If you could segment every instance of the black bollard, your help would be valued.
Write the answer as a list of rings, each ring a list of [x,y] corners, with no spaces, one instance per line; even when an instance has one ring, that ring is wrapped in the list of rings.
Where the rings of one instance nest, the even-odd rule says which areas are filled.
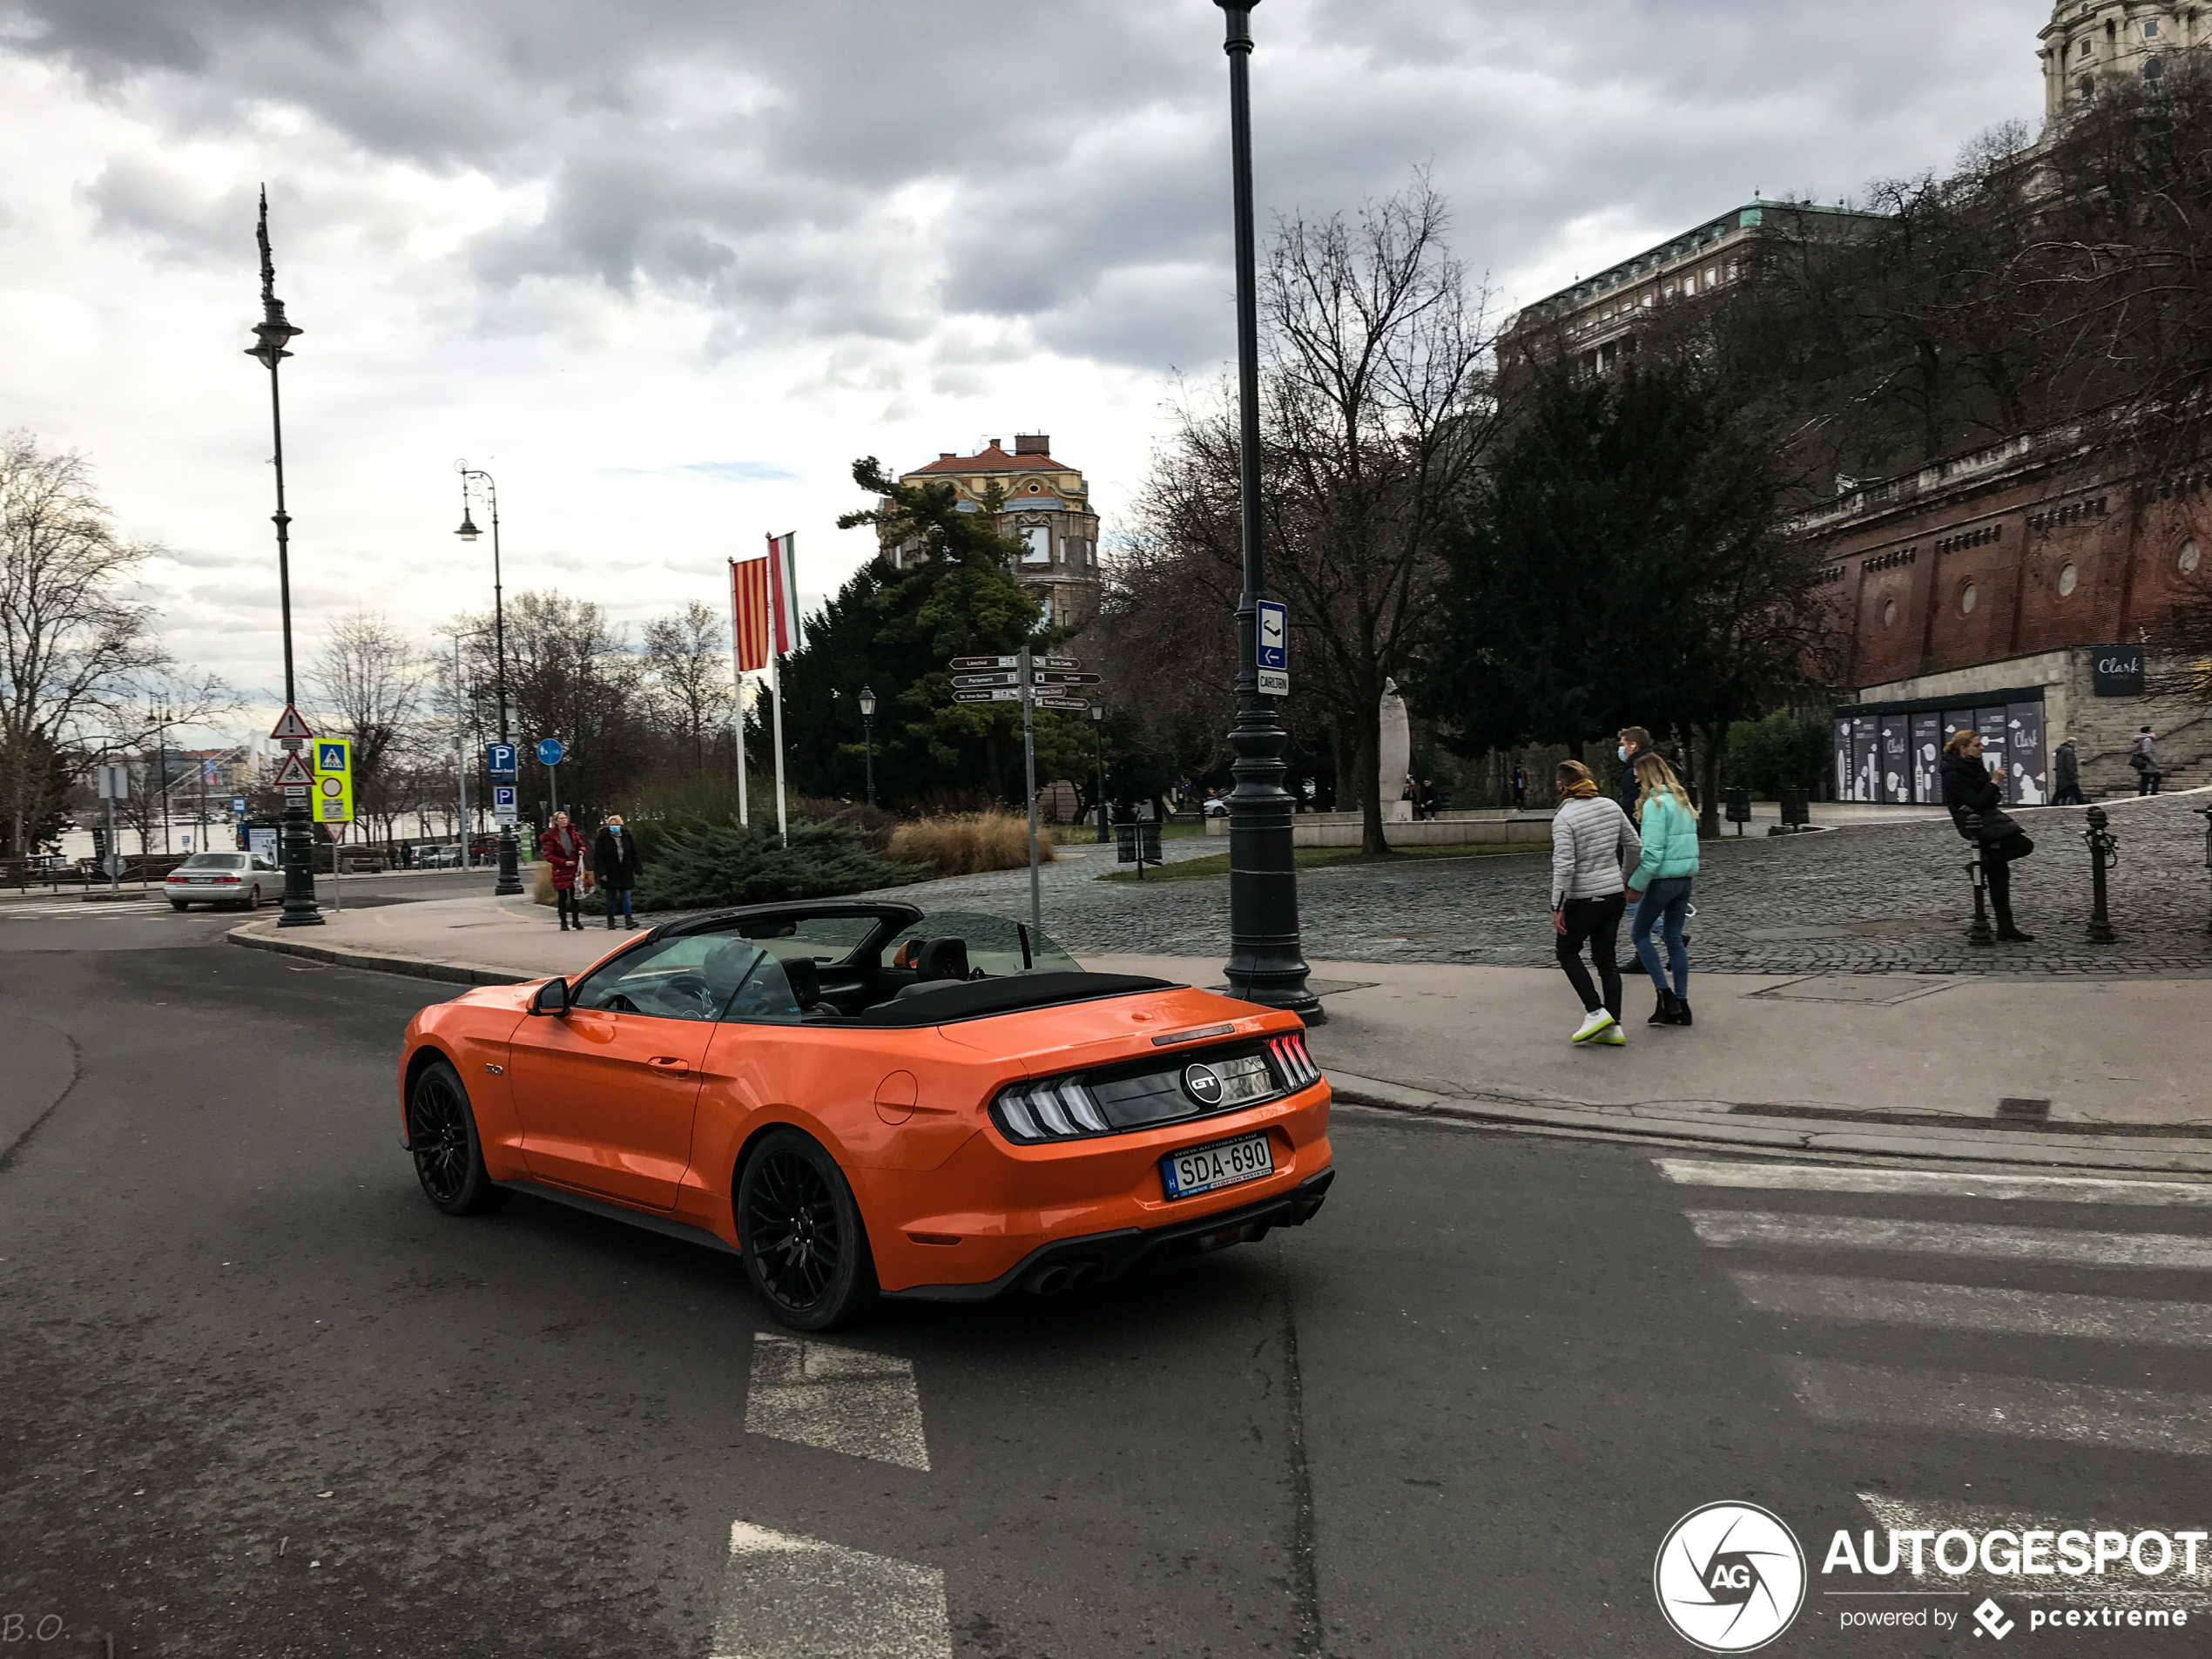
[[[2118,840],[2107,829],[2108,818],[2101,807],[2092,806],[2087,812],[2084,839],[2091,852],[2093,861],[2093,910],[2087,934],[2090,942],[2114,943],[2116,937],[2109,921],[2107,909],[2107,869],[2116,861]]]
[[[1962,813],[1962,825],[1974,853],[1966,865],[1973,894],[1974,916],[1967,934],[1968,943],[1981,946],[1993,945],[1994,936],[1987,914],[1986,894],[1986,879],[1982,860],[1984,845],[1980,838],[1980,814],[1970,811]]]

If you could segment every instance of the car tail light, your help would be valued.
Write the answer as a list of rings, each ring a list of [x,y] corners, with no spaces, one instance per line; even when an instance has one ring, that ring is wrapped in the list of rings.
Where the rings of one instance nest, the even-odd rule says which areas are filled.
[[[239,884],[240,878],[233,874],[221,874],[212,878],[218,884],[226,883],[234,885]]]
[[[1291,1089],[1303,1089],[1320,1080],[1323,1073],[1308,1055],[1302,1033],[1294,1033],[1269,1040],[1268,1049]]]
[[[1109,1132],[1112,1129],[1090,1091],[1079,1081],[1069,1077],[1016,1084],[1000,1092],[993,1110],[1001,1130],[1013,1140],[1026,1142],[1049,1141]]]

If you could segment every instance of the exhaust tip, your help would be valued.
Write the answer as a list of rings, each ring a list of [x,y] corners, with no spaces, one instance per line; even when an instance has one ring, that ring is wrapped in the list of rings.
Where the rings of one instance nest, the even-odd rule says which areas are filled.
[[[1032,1271],[1022,1281],[1023,1288],[1035,1294],[1048,1296],[1062,1294],[1075,1287],[1092,1271],[1093,1263],[1058,1263],[1046,1264]]]

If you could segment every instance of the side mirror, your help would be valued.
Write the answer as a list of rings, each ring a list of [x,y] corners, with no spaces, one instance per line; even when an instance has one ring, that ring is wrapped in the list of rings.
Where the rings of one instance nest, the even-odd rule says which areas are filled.
[[[570,1009],[570,988],[565,978],[556,977],[544,982],[532,996],[529,1008],[529,1014],[565,1016]]]

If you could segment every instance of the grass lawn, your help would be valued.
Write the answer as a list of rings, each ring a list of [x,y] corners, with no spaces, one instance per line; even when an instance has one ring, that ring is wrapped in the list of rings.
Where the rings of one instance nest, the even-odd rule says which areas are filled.
[[[1367,858],[1355,846],[1300,846],[1294,848],[1295,866],[1301,869],[1325,867],[1391,864],[1405,860],[1463,859],[1514,855],[1548,854],[1548,845],[1466,843],[1409,846],[1384,858]],[[1192,880],[1227,874],[1230,855],[1225,852],[1160,867],[1148,867],[1143,877],[1145,883]],[[1111,881],[1136,881],[1138,878],[1133,868],[1106,874],[1096,879]]]

